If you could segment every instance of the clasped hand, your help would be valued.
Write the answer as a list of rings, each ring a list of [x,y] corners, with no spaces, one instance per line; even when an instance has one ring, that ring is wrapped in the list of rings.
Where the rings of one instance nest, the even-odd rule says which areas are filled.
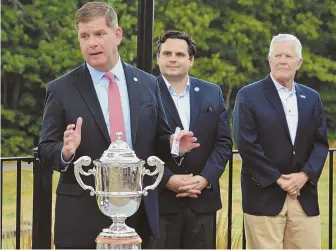
[[[176,174],[172,176],[171,176],[167,184],[167,188],[177,194],[176,197],[179,198],[185,197],[198,198],[198,195],[200,195],[202,190],[209,185],[208,180],[202,176],[198,175],[193,176],[193,174],[184,175],[180,175]]]
[[[286,175],[281,175],[281,177],[277,180],[277,184],[293,198],[296,199],[298,195],[299,197],[300,195],[300,191],[301,189],[308,180],[310,178],[304,172],[300,172],[298,173],[294,173]]]

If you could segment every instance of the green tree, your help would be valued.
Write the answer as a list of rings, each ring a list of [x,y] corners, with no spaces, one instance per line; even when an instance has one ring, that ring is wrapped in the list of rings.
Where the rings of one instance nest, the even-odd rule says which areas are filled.
[[[335,115],[336,83],[336,36],[334,31],[336,27],[336,1],[299,1],[289,0],[283,1],[271,0],[267,1],[257,0],[214,0],[192,1],[156,1],[156,14],[155,25],[157,30],[177,29],[186,31],[196,39],[198,47],[196,58],[191,74],[222,86],[227,108],[231,111],[237,92],[241,87],[267,76],[270,70],[267,61],[269,46],[272,36],[282,33],[288,33],[296,35],[302,41],[304,62],[296,77],[297,81],[311,87],[320,92],[325,107],[330,139],[336,139]]]
[[[336,2],[332,1],[254,0],[181,0],[177,1],[155,0],[154,42],[163,31],[171,29],[183,30],[189,33],[197,42],[197,53],[195,62],[190,74],[221,85],[228,110],[232,109],[236,93],[241,87],[264,77],[270,72],[267,60],[268,47],[273,35],[280,33],[290,33],[295,35],[302,41],[304,64],[296,76],[297,81],[312,87],[320,93],[325,107],[330,138],[336,139],[336,32]],[[40,134],[46,84],[82,63],[74,20],[77,9],[89,0],[60,1],[56,0],[40,0],[28,1],[10,0],[2,4],[1,13],[1,31],[2,47],[1,82],[2,156],[16,156],[24,154],[31,154],[31,149],[37,145]],[[137,0],[111,0],[107,2],[116,8],[124,38],[120,47],[120,54],[125,61],[135,65],[136,59],[137,29]],[[153,66],[155,74],[159,73],[154,59]],[[153,48],[153,59],[157,50]]]

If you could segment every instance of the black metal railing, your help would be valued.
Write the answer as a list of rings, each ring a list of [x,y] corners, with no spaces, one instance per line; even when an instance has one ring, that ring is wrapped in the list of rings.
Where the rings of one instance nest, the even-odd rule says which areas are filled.
[[[233,150],[232,153],[231,159],[229,160],[228,167],[228,178],[228,199],[227,214],[228,218],[227,235],[227,244],[226,248],[231,250],[232,244],[232,217],[233,219],[232,210],[233,190],[233,159],[234,155],[239,155],[239,154],[238,150]],[[242,233],[242,249],[246,249],[246,241],[244,229],[244,224],[243,222]],[[213,245],[215,249],[216,247],[217,237],[216,230],[216,226],[214,226],[214,234]],[[214,219],[214,225],[216,225],[217,218],[215,212]]]
[[[21,232],[21,178],[22,162],[33,163],[33,201],[32,246],[33,249],[50,249],[52,240],[51,232],[52,218],[52,179],[53,171],[51,167],[43,167],[40,163],[35,149],[34,153],[34,157],[7,157],[1,158],[1,190],[1,211],[3,211],[3,203],[2,199],[3,195],[3,180],[4,162],[16,162],[16,178],[17,183],[16,190],[16,209],[15,248],[20,250]],[[333,178],[333,163],[335,148],[329,150],[329,222],[328,233],[329,237],[328,244],[329,249],[332,249],[333,245]],[[227,249],[231,249],[232,245],[232,218],[233,168],[233,157],[229,160],[228,169],[228,198],[228,203],[227,210],[228,218],[227,241]],[[244,229],[243,231],[242,247],[244,250],[246,246],[245,241]],[[2,217],[2,213],[1,216],[1,227],[3,230]],[[238,154],[238,151],[233,151],[233,155]],[[213,241],[215,247],[216,242],[216,238]],[[216,216],[214,216],[214,222],[216,222]],[[0,238],[3,239],[3,233]],[[216,230],[215,225],[213,230]],[[0,244],[0,249],[3,247]]]
[[[16,239],[15,243],[16,249],[20,249],[21,231],[21,186],[22,162],[32,163],[35,159],[32,157],[3,157],[5,158],[1,158],[1,168],[0,187],[1,207],[1,211],[3,211],[3,163],[6,162],[16,162],[16,218],[15,235]],[[3,227],[3,225],[2,212],[0,216],[0,221],[2,232],[1,236],[0,249],[2,249]]]
[[[32,249],[51,249],[51,233],[52,211],[52,179],[53,169],[48,167],[44,168],[41,165],[37,155],[37,150],[35,147],[34,152],[34,157],[1,157],[1,164],[1,211],[3,211],[3,182],[4,162],[9,163],[16,163],[16,171],[17,175],[16,182],[16,224],[14,232],[15,238],[15,249],[20,249],[21,233],[21,188],[22,162],[29,163],[33,163],[33,193],[32,238]],[[2,232],[1,236],[0,249],[3,249],[2,242],[4,234]],[[2,212],[0,218],[1,229],[3,229],[3,225]]]
[[[334,149],[329,149],[329,228],[328,232],[329,236],[328,248],[331,249],[333,248],[333,167],[334,169],[333,163],[333,159],[334,153],[336,150],[336,148],[332,148]]]

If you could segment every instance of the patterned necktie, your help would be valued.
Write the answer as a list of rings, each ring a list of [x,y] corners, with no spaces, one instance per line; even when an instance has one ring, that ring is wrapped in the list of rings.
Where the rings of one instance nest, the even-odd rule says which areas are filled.
[[[116,133],[118,132],[122,132],[123,134],[122,140],[126,142],[126,136],[125,131],[124,120],[123,116],[121,99],[119,89],[117,83],[116,83],[114,74],[110,72],[106,72],[103,76],[109,80],[108,93],[108,100],[110,131],[110,135],[111,141],[115,141],[116,139]]]

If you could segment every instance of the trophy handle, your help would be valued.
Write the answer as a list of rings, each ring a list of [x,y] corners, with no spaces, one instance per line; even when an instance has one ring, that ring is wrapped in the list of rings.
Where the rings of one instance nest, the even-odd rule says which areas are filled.
[[[153,190],[157,187],[161,180],[163,176],[164,170],[164,162],[157,157],[155,156],[150,156],[147,160],[148,165],[151,166],[156,166],[156,169],[152,172],[150,172],[150,170],[143,167],[143,174],[146,175],[144,174],[151,176],[158,174],[158,176],[156,180],[153,185],[148,186],[143,189],[143,195],[146,196],[148,195],[148,189]]]
[[[92,175],[96,175],[96,169],[91,169],[87,172],[85,172],[82,168],[83,164],[85,166],[89,166],[91,162],[91,158],[87,156],[82,156],[75,162],[74,163],[74,171],[75,177],[80,186],[85,190],[89,189],[90,191],[90,195],[93,196],[96,192],[93,187],[86,185],[82,180],[80,176],[80,174],[87,176]]]

